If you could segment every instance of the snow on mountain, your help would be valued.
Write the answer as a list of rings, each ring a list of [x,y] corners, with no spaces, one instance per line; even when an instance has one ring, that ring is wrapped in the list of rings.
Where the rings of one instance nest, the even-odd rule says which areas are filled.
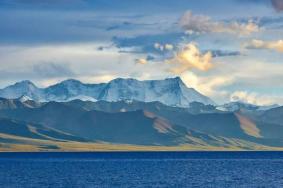
[[[77,97],[83,96],[83,98],[88,97],[92,100],[90,101],[97,100],[99,95],[105,84],[84,84],[77,80],[69,79],[71,80],[66,80],[62,82],[49,87],[44,89],[44,96],[43,98],[47,101],[68,101],[72,98],[76,99],[80,99]]]
[[[251,110],[255,110],[259,107],[258,106],[250,104],[248,104],[240,102],[232,102],[228,103],[218,106],[216,109],[223,111],[228,111],[232,112],[237,111],[241,109]]]
[[[68,98],[67,102],[68,101],[77,100],[86,101],[94,102],[98,101],[94,98],[89,96],[82,95],[78,95],[73,97]]]
[[[22,96],[18,99],[18,100],[23,103],[27,101],[34,100],[28,96],[24,95]]]
[[[13,85],[7,87],[3,89],[0,89],[0,96],[4,98],[10,99],[21,98],[19,97],[25,96],[29,97],[34,100],[41,100],[42,90],[43,89],[38,88],[31,82],[27,80],[19,82],[18,82]]]
[[[62,82],[46,88],[38,88],[32,83],[28,81],[19,82],[13,85],[0,90],[0,97],[9,98],[18,98],[24,95],[34,100],[43,101],[67,101],[77,99],[92,101],[103,100],[107,101],[134,100],[146,102],[158,101],[167,105],[183,107],[189,107],[189,104],[193,102],[200,102],[204,104],[215,104],[212,100],[196,91],[192,88],[188,88],[179,77],[174,78],[170,78],[163,80],[151,80],[141,81],[134,79],[124,79],[120,78],[112,80],[108,83],[96,84],[84,84],[77,80],[66,80]]]
[[[259,106],[257,110],[262,111],[264,111],[279,107],[281,106],[277,104],[272,104],[274,105],[260,106]]]
[[[217,110],[233,112],[240,110],[257,111],[263,111],[278,107],[280,106],[276,104],[275,105],[263,106],[259,106],[251,104],[240,102],[229,102],[231,103],[227,103],[223,105],[221,105],[216,107]]]
[[[121,78],[113,80],[109,82],[102,92],[99,99],[108,101],[131,100],[135,100],[139,101],[148,102],[158,101],[171,106],[179,106],[188,107],[190,103],[195,101],[200,102],[204,104],[214,104],[214,102],[208,98],[199,93],[195,90],[191,88],[187,88],[186,86],[179,77],[171,78],[163,80],[157,80],[139,81],[135,79],[121,79]]]

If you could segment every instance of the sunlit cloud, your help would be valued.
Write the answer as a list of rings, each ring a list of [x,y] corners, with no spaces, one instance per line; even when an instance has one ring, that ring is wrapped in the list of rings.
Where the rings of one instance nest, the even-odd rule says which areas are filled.
[[[279,52],[283,52],[283,40],[273,41],[254,40],[250,41],[249,43],[245,44],[245,47],[248,49],[266,49],[275,50]]]
[[[147,59],[141,58],[140,59],[136,59],[136,63],[139,64],[140,64],[144,65],[148,63]]]
[[[171,44],[165,44],[165,49],[168,50],[173,50],[174,46]]]
[[[238,35],[242,36],[243,35],[249,35],[255,32],[259,32],[260,30],[259,26],[251,20],[246,23],[235,22],[237,21],[226,23],[227,22],[215,21],[210,18],[210,17],[203,15],[194,15],[191,11],[187,11],[181,18],[179,22],[180,26],[184,29],[185,29],[187,34],[193,34],[214,33],[226,33]]]
[[[283,87],[282,78],[283,65],[278,63],[262,62],[250,59],[244,61],[245,57],[237,57],[235,60],[228,57],[220,61],[214,62],[215,66],[210,72],[197,72],[193,70],[182,73],[181,77],[188,87],[194,88],[205,95],[210,97],[220,104],[226,101],[238,101],[247,102],[259,105],[278,104],[283,104],[282,90],[279,89]],[[246,93],[241,93],[236,91],[246,91]]]
[[[194,88],[205,95],[213,97],[214,96],[223,96],[227,95],[227,92],[220,89],[220,88],[234,83],[234,81],[235,81],[233,77],[223,75],[210,77],[211,76],[200,76],[195,73],[194,73],[191,71],[187,71],[181,75],[182,80],[186,83],[187,86],[190,87]]]
[[[202,71],[206,71],[212,68],[213,64],[211,62],[212,58],[212,54],[213,53],[209,52],[202,54],[198,47],[195,43],[190,43],[186,45],[181,49],[181,50],[176,53],[174,57],[168,60],[165,61],[172,66],[169,70],[175,74],[180,74],[189,70],[194,69],[200,70]]]
[[[242,91],[234,91],[230,96],[230,100],[234,102],[241,102],[258,105],[272,105],[278,103],[280,100],[281,102],[283,101],[283,97],[277,96],[272,96],[262,95],[258,93],[254,92]]]
[[[162,79],[179,75],[187,85],[212,98],[219,103],[231,101],[231,93],[238,91],[247,91],[250,100],[252,93],[258,93],[257,97],[264,96],[280,103],[280,98],[270,96],[273,94],[278,96],[283,95],[283,87],[282,78],[283,67],[281,54],[265,52],[259,53],[255,50],[242,50],[240,45],[253,39],[262,39],[249,47],[251,49],[267,49],[282,52],[281,43],[278,38],[282,33],[282,19],[279,11],[282,11],[282,0],[242,0],[238,3],[234,1],[206,2],[208,6],[200,6],[201,2],[179,3],[180,8],[174,8],[175,3],[167,1],[161,4],[150,2],[145,10],[138,6],[138,11],[133,10],[135,4],[145,4],[140,2],[123,3],[123,7],[117,11],[117,7],[122,3],[114,2],[113,6],[107,6],[83,0],[69,0],[73,2],[85,2],[88,6],[88,11],[77,4],[67,5],[67,0],[53,0],[49,0],[42,2],[34,0],[12,0],[20,6],[15,9],[0,2],[3,9],[0,13],[1,30],[0,35],[0,55],[1,59],[0,76],[0,87],[28,78],[39,86],[44,86],[56,83],[65,79],[72,78],[88,83],[106,82],[118,77],[144,79]],[[162,8],[155,14],[148,13],[156,10],[156,6]],[[186,10],[193,10],[186,13],[180,19],[180,13]],[[56,11],[62,9],[75,7],[70,11]],[[26,6],[27,2],[34,2],[32,6]],[[255,20],[248,21],[251,15]],[[252,2],[257,4],[247,4],[243,2]],[[248,12],[250,8],[254,8],[252,12]],[[155,5],[151,10],[151,4]]]

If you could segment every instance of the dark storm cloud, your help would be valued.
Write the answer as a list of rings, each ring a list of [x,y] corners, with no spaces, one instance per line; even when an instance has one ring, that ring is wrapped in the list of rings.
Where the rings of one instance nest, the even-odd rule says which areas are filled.
[[[129,30],[141,28],[144,28],[148,26],[153,26],[159,23],[135,23],[127,21],[121,23],[115,24],[106,28],[106,31],[121,30]]]
[[[218,57],[233,56],[238,56],[242,55],[241,52],[237,51],[233,51],[219,50],[209,50],[206,52],[210,51],[211,52],[213,57]]]
[[[276,10],[280,12],[281,11],[283,11],[283,0],[271,0],[272,4],[275,9]]]
[[[139,48],[141,52],[148,53],[161,53],[159,49],[158,51],[154,46],[155,43],[168,44],[178,44],[181,40],[182,42],[182,36],[183,38],[185,34],[176,32],[177,33],[166,33],[160,34],[146,35],[142,35],[134,37],[129,38],[125,37],[113,37],[113,39],[112,40],[116,47],[121,48],[129,48],[134,47]]]
[[[275,10],[279,12],[282,11],[283,11],[283,0],[235,0],[241,3],[257,3],[257,4],[259,3],[269,5],[271,4]]]

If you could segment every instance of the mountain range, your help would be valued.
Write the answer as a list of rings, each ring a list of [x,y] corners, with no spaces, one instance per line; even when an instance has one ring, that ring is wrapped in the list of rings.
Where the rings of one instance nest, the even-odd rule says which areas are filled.
[[[20,82],[1,90],[0,107],[0,149],[4,151],[36,151],[49,150],[56,151],[60,150],[67,151],[76,150],[80,151],[101,150],[231,150],[280,150],[283,146],[283,107],[277,106],[262,107],[238,102],[229,103],[224,105],[216,105],[213,101],[194,90],[186,87],[179,77],[155,81],[140,81],[132,79],[116,79],[106,84],[84,84],[75,80],[68,80],[46,88],[39,88],[28,81]]]
[[[7,87],[0,90],[0,97],[13,99],[25,96],[35,101],[45,102],[52,101],[59,101],[57,102],[68,101],[79,99],[85,101],[96,101],[103,100],[113,102],[123,100],[134,100],[146,102],[158,101],[170,106],[188,107],[191,102],[200,102],[204,104],[215,104],[212,100],[196,91],[195,89],[187,87],[179,77],[174,78],[170,78],[163,80],[153,80],[141,81],[134,79],[124,79],[120,78],[112,80],[108,83],[94,84],[84,84],[77,80],[66,80],[60,83],[44,88],[38,88],[36,85],[29,81],[23,81]]]

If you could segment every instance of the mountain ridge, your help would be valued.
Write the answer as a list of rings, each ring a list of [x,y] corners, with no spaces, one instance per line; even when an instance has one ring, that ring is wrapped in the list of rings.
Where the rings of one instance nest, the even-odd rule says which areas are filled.
[[[158,101],[171,106],[188,107],[193,102],[200,102],[204,104],[211,104],[215,105],[215,102],[200,93],[194,89],[186,86],[180,77],[176,77],[174,78],[167,78],[163,80],[145,80],[141,81],[133,78],[117,78],[106,83],[90,84],[86,84],[74,79],[68,79],[53,85],[43,88],[38,87],[30,81],[25,80],[6,87],[0,90],[0,97],[9,98],[19,98],[24,96],[36,101],[57,101],[62,102],[77,99],[93,101],[105,100],[106,101],[113,102],[123,100],[136,100],[146,102]]]
[[[85,147],[90,149],[100,143],[108,143],[112,145],[121,144],[128,144],[136,146],[143,146],[150,147],[154,146],[177,147],[188,146],[196,149],[205,147],[206,148],[230,149],[234,148],[243,149],[266,149],[270,148],[277,149],[283,148],[283,128],[280,122],[282,122],[282,108],[275,108],[271,110],[261,111],[254,111],[240,110],[235,112],[221,111],[217,110],[215,106],[198,103],[191,103],[190,107],[186,108],[167,106],[159,102],[121,101],[114,102],[100,101],[95,102],[87,101],[75,100],[67,102],[58,102],[54,101],[41,103],[30,100],[12,99],[0,98],[0,147],[15,147],[15,143],[19,148],[27,146],[41,150],[45,150],[49,148],[56,148],[53,150],[64,150],[67,144],[70,152],[73,143],[78,147]],[[275,121],[272,120],[276,117]]]

